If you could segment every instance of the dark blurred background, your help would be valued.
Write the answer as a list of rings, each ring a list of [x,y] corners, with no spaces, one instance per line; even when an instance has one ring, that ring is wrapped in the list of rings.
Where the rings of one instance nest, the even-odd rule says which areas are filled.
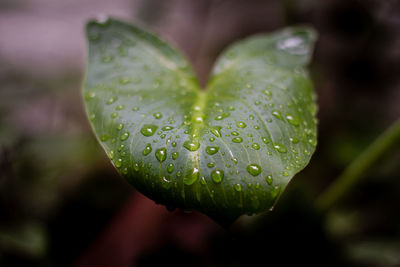
[[[400,1],[368,0],[263,0],[232,1],[226,0],[68,0],[0,0],[0,266],[152,266],[163,264],[194,266],[245,266],[278,264],[316,266],[400,266],[400,149],[396,148],[371,169],[361,182],[332,210],[322,215],[315,207],[315,199],[367,145],[400,116]],[[80,94],[80,86],[84,74],[86,50],[84,32],[85,21],[100,15],[113,16],[145,26],[180,48],[186,54],[204,85],[215,59],[224,47],[237,40],[255,33],[269,32],[291,24],[310,24],[318,30],[319,37],[310,69],[318,95],[319,107],[319,145],[309,166],[292,181],[274,211],[253,219],[244,217],[230,234],[202,214],[177,210],[170,212],[139,194],[118,175],[97,143],[86,119]]]

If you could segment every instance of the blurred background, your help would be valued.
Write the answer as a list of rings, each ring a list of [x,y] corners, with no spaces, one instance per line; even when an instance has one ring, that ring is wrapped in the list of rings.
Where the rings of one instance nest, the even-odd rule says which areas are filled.
[[[315,199],[365,147],[400,116],[400,2],[379,0],[242,0],[113,0],[0,0],[0,266],[152,266],[160,264],[195,266],[242,266],[284,264],[315,266],[400,266],[400,148],[395,148],[368,172],[367,176],[332,210],[322,215],[315,207]],[[222,49],[232,42],[255,33],[268,32],[293,24],[310,24],[318,30],[319,37],[310,69],[318,96],[319,106],[319,145],[308,167],[292,181],[274,211],[253,219],[243,218],[231,235],[204,215],[178,210],[170,212],[138,193],[119,176],[94,138],[84,112],[80,88],[85,69],[86,51],[84,29],[87,19],[105,15],[117,17],[149,28],[180,48],[192,64],[202,84],[206,83],[213,62]]]

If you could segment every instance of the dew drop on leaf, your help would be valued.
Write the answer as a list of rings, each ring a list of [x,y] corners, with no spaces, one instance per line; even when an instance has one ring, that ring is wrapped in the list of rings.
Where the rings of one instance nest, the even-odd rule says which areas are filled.
[[[156,150],[155,155],[158,161],[161,163],[167,158],[167,152],[166,148],[161,148]]]
[[[219,151],[219,147],[213,146],[209,146],[207,147],[206,148],[206,153],[210,155],[214,155],[215,154]]]
[[[252,175],[253,176],[257,176],[261,173],[262,169],[258,164],[251,164],[247,166],[247,169],[248,173]]]
[[[141,131],[142,135],[146,136],[147,137],[154,135],[158,127],[159,126],[148,124],[147,124],[143,125],[143,126],[140,131]]]
[[[287,151],[286,147],[282,144],[278,143],[274,143],[273,145],[276,150],[281,153],[286,153]]]
[[[192,168],[189,173],[183,178],[183,182],[184,184],[189,186],[193,184],[198,180],[200,173],[198,168]]]
[[[221,170],[215,170],[211,172],[211,177],[214,183],[221,183],[224,177],[224,172]]]
[[[231,140],[235,143],[240,143],[244,140],[240,137],[236,137]]]
[[[152,147],[150,143],[147,143],[142,153],[145,157],[147,155],[152,151]]]

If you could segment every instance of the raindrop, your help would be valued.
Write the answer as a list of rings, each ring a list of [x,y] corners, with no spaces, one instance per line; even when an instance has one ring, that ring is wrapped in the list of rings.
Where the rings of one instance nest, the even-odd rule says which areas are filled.
[[[171,126],[165,126],[161,128],[163,129],[161,130],[165,131],[169,131],[175,128]]]
[[[277,118],[281,120],[283,120],[282,113],[281,115],[280,111],[276,110],[272,112],[272,115]]]
[[[119,80],[120,84],[124,85],[129,83],[130,82],[130,78],[128,77],[123,77]]]
[[[155,155],[158,161],[161,163],[167,158],[167,152],[166,148],[161,148],[156,150]]]
[[[214,170],[213,172],[212,170],[211,177],[214,183],[221,183],[224,177],[224,172],[221,170]]]
[[[183,146],[190,151],[194,151],[198,150],[200,146],[200,142],[196,140],[188,140],[184,142]]]
[[[230,113],[226,112],[225,112],[221,114],[216,117],[215,116],[215,120],[223,120],[225,118],[230,116]]]
[[[292,115],[286,115],[286,118],[289,123],[295,126],[299,126],[300,122],[300,120],[296,117]]]
[[[236,137],[231,140],[235,143],[240,143],[244,140],[240,137]]]
[[[183,182],[184,184],[189,186],[195,183],[198,179],[200,175],[199,169],[198,168],[194,168],[192,169],[191,169],[188,175],[187,175],[183,178]]]
[[[119,168],[122,166],[122,159],[120,158],[116,160],[115,165],[118,169]]]
[[[148,155],[152,150],[151,144],[149,143],[147,143],[142,153],[144,156]]]
[[[212,128],[210,128],[211,133],[215,135],[216,137],[220,137],[222,136],[221,133],[220,129],[221,131],[221,126],[216,126]]]
[[[101,136],[101,141],[105,142],[106,141],[110,138],[110,136],[106,134],[105,134]]]
[[[122,130],[124,128],[124,124],[123,123],[119,123],[117,126],[117,130]]]
[[[168,173],[172,173],[174,169],[174,164],[170,163],[167,168]]]
[[[252,146],[253,149],[258,150],[260,149],[260,145],[257,143],[253,143]]]
[[[286,153],[287,151],[286,147],[282,144],[276,143],[273,144],[273,145],[276,150],[281,153]]]
[[[179,154],[179,152],[173,152],[172,155],[172,159],[175,160],[178,158]]]
[[[208,146],[206,149],[207,154],[212,155],[216,154],[219,150],[219,147],[213,146]]]
[[[270,185],[272,184],[273,180],[273,179],[272,175],[267,175],[269,176],[265,176],[267,177],[265,178],[267,183]]]
[[[159,126],[149,124],[145,124],[141,129],[141,132],[143,135],[148,137],[154,135],[154,134],[156,131],[158,127]]]
[[[234,184],[234,186],[233,186],[236,191],[238,192],[242,191],[242,187],[241,184],[237,183],[238,184]]]
[[[117,97],[113,96],[114,97],[110,97],[107,101],[106,104],[109,105],[114,103],[117,99]]]
[[[117,105],[116,108],[116,110],[121,110],[125,109],[125,105]]]
[[[126,140],[129,136],[129,132],[125,132],[121,135],[120,140],[122,141]]]
[[[244,122],[240,121],[239,121],[236,123],[237,127],[241,128],[245,128],[247,126]]]
[[[261,173],[262,169],[259,165],[255,164],[251,164],[247,166],[247,169],[248,173],[252,175],[253,176],[257,176]]]
[[[213,162],[208,163],[207,165],[209,168],[213,168],[215,165],[215,163]]]

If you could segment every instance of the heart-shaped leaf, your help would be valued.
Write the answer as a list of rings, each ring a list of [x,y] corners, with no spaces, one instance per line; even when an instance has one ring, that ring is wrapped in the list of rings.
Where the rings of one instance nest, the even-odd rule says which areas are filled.
[[[304,67],[309,61],[315,34],[307,27],[292,27],[267,35],[254,36],[234,44],[223,53],[217,62],[206,90],[201,90],[189,65],[182,55],[156,36],[136,27],[113,19],[102,22],[90,22],[87,27],[89,43],[88,69],[84,86],[84,93],[87,111],[95,133],[114,165],[127,180],[146,196],[167,206],[198,210],[214,218],[235,218],[243,214],[257,213],[271,208],[292,177],[307,165],[316,145],[316,108],[314,92],[308,75]]]

